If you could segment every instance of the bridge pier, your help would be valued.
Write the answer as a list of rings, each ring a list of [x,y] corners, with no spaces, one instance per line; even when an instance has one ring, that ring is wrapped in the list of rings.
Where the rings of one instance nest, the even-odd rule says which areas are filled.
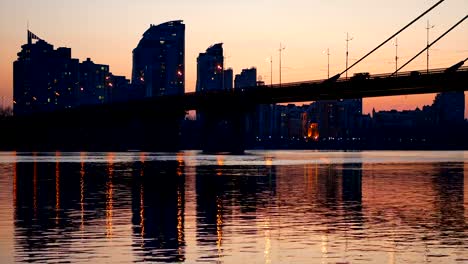
[[[231,97],[231,98],[214,103],[206,104],[197,111],[197,118],[201,126],[201,147],[204,153],[226,152],[234,154],[243,154],[246,147],[246,122],[247,114],[255,109],[255,104],[254,104],[242,97]]]
[[[234,154],[243,154],[245,150],[245,112],[240,112],[217,110],[218,111],[212,110],[210,111],[202,111],[198,116],[200,119],[202,129],[202,149],[205,153],[228,152]]]

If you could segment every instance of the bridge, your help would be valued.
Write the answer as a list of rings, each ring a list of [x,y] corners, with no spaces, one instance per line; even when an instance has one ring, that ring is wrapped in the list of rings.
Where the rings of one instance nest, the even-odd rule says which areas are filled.
[[[180,122],[188,110],[196,110],[204,113],[203,135],[204,149],[208,151],[220,151],[243,152],[245,145],[244,138],[245,114],[254,111],[254,107],[259,104],[268,104],[371,97],[461,91],[468,91],[468,67],[461,67],[461,62],[454,67],[424,71],[401,72],[397,76],[391,73],[371,75],[359,73],[356,77],[289,83],[254,87],[238,90],[197,93],[188,93],[178,96],[163,96],[134,101],[104,105],[87,106],[48,113],[39,113],[29,116],[19,116],[2,123],[0,129],[5,132],[7,140],[1,143],[3,148],[31,150],[148,150],[177,150],[180,142]],[[216,141],[214,138],[219,138],[214,127],[221,120],[228,122],[230,126],[229,134]]]
[[[364,73],[348,79],[342,78],[332,81],[327,79],[319,80],[259,86],[229,91],[215,91],[199,93],[193,92],[178,96],[166,96],[154,97],[139,101],[103,106],[91,107],[92,111],[97,111],[102,108],[111,108],[115,111],[127,111],[138,108],[143,112],[149,108],[153,108],[163,111],[171,109],[196,110],[218,107],[235,106],[242,104],[265,104],[288,103],[327,100],[362,98],[403,95],[433,93],[455,91],[468,91],[468,67],[453,68],[449,68],[402,72],[396,75],[392,73],[370,75]]]
[[[35,150],[55,149],[86,150],[177,150],[180,139],[179,125],[187,110],[196,110],[202,114],[203,148],[207,151],[218,151],[243,152],[245,145],[244,138],[245,114],[253,111],[255,105],[327,100],[430,93],[468,90],[468,67],[462,67],[467,58],[448,68],[423,71],[400,72],[404,67],[432,46],[468,18],[468,14],[404,64],[393,73],[373,75],[362,73],[350,78],[339,78],[345,73],[398,35],[444,1],[440,0],[428,9],[377,46],[339,74],[325,80],[308,81],[246,88],[240,90],[191,93],[175,96],[161,96],[126,102],[101,105],[85,106],[48,113],[38,113],[28,116],[15,117],[0,124],[0,129],[8,135],[2,138],[9,140],[0,143],[3,148]],[[229,125],[230,129],[224,131],[227,135],[222,135],[221,140],[212,140],[219,137],[215,128],[221,121]]]

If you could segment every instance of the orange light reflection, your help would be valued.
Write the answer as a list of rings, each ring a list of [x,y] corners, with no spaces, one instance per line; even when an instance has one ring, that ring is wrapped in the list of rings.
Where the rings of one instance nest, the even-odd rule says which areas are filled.
[[[113,232],[113,170],[115,155],[114,153],[110,153],[107,155],[108,169],[108,178],[106,194],[106,237],[108,238],[112,238]]]
[[[60,202],[60,158],[61,154],[58,150],[56,153],[56,160],[55,177],[56,197],[56,203],[55,207],[56,213],[56,224],[59,224],[59,220]]]

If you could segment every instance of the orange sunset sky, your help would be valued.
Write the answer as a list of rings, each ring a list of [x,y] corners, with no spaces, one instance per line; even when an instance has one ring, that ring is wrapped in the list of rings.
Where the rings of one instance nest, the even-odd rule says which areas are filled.
[[[12,64],[26,39],[27,20],[32,32],[56,47],[64,46],[72,48],[72,56],[82,61],[89,57],[96,63],[109,64],[112,73],[130,77],[132,62],[132,52],[145,30],[152,24],[158,24],[171,20],[184,20],[186,27],[186,91],[194,91],[196,79],[196,57],[213,43],[224,42],[225,67],[232,67],[235,74],[248,67],[255,66],[260,78],[270,83],[270,65],[269,56],[273,56],[273,83],[279,81],[278,49],[281,42],[286,48],[282,54],[282,82],[289,82],[327,78],[327,55],[323,52],[330,48],[330,76],[340,72],[345,68],[346,32],[354,39],[349,42],[349,63],[354,62],[414,18],[434,4],[437,0],[395,0],[391,1],[359,0],[239,0],[235,1],[191,0],[82,0],[78,1],[50,0],[0,0],[0,94],[10,105],[12,101]],[[430,30],[430,39],[435,39],[468,13],[468,0],[447,0],[398,37],[399,65],[403,63],[426,46],[426,25],[428,19],[435,27]],[[430,50],[430,68],[441,68],[450,66],[468,57],[468,21],[465,21]],[[413,109],[432,102],[434,94],[364,99],[364,111],[391,109]],[[391,41],[377,52],[352,69],[349,74],[356,72],[385,73],[395,69],[395,42]],[[404,70],[420,70],[426,68],[426,54],[408,65]],[[468,107],[465,107],[465,116],[468,116]]]

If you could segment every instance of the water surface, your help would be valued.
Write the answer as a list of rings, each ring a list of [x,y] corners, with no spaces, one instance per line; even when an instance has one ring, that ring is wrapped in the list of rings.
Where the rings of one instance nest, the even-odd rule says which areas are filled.
[[[34,153],[0,152],[0,263],[20,262],[127,263],[131,262],[224,263],[467,263],[468,152],[391,151],[347,152],[281,151],[250,151],[245,155],[203,155],[199,152],[189,151],[177,153],[141,153],[137,152],[115,153]]]

